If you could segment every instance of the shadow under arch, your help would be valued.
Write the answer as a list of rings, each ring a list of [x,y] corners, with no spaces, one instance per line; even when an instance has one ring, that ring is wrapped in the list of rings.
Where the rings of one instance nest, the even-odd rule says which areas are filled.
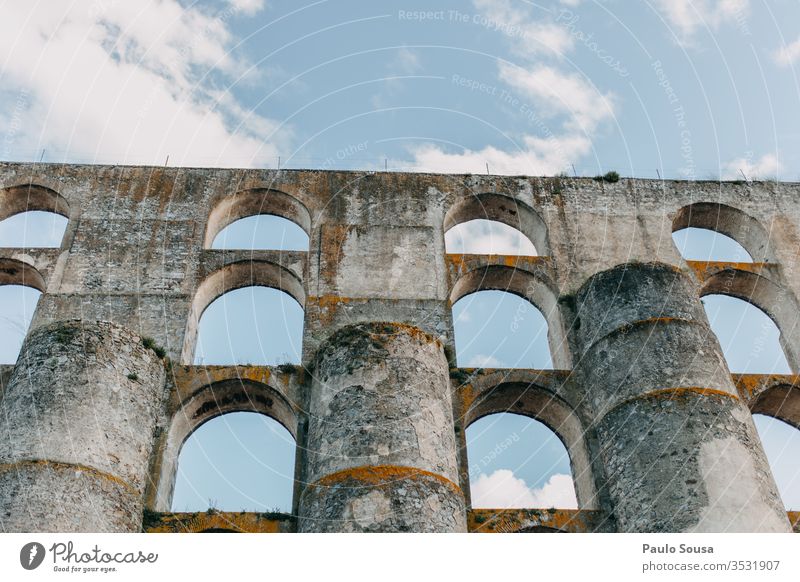
[[[715,231],[731,238],[742,246],[750,255],[754,262],[776,262],[776,256],[770,240],[769,233],[759,221],[739,209],[724,204],[713,202],[696,202],[683,207],[678,210],[673,220],[672,228],[673,232],[691,227]]]
[[[297,301],[301,308],[305,309],[306,295],[302,281],[288,269],[278,264],[267,261],[238,261],[226,265],[208,275],[198,286],[188,315],[181,358],[181,363],[192,364],[197,341],[199,322],[206,308],[215,300],[230,291],[246,287],[258,286],[274,288],[284,292]]]
[[[572,365],[565,331],[557,301],[557,295],[549,283],[537,274],[517,266],[513,267],[502,265],[486,265],[466,272],[457,279],[450,290],[449,298],[451,306],[468,295],[481,291],[494,290],[513,294],[529,302],[543,315],[548,327],[547,335],[553,367],[557,369],[569,369]]]
[[[0,258],[0,285],[19,285],[33,288],[44,294],[46,287],[44,278],[38,270],[30,264],[16,259],[8,258]]]
[[[726,269],[710,276],[703,284],[700,291],[700,296],[715,295],[724,295],[736,298],[749,303],[763,312],[774,322],[780,332],[779,341],[792,371],[796,373],[800,367],[800,305],[792,292],[766,277],[749,271]]]
[[[796,429],[800,430],[800,387],[788,384],[777,384],[766,389],[753,399],[750,403],[751,414],[762,414],[783,421]]]
[[[567,533],[561,529],[540,525],[536,526],[525,527],[517,530],[511,533]]]
[[[217,235],[226,227],[240,219],[258,215],[272,215],[284,218],[298,225],[310,236],[311,232],[311,215],[306,206],[293,196],[280,190],[263,187],[243,190],[222,198],[218,200],[209,213],[204,240],[204,248],[210,248]]]
[[[70,218],[70,208],[66,199],[59,193],[47,187],[31,183],[27,184],[12,186],[0,189],[0,221],[20,213],[32,211],[41,211],[54,213],[67,218]]]
[[[531,241],[540,257],[550,255],[550,249],[546,223],[534,209],[518,199],[503,194],[493,193],[482,193],[468,195],[455,201],[446,213],[443,224],[444,233],[459,224],[472,220],[481,219],[496,221],[517,229]]]
[[[155,511],[170,511],[177,473],[178,461],[182,447],[189,437],[201,426],[207,422],[226,414],[237,412],[252,412],[262,414],[278,422],[290,433],[293,439],[297,442],[298,416],[296,410],[278,389],[264,383],[241,378],[223,380],[209,384],[197,390],[183,402],[170,419],[169,427],[153,472],[156,480],[154,507]]]
[[[578,415],[567,402],[555,394],[540,386],[518,382],[501,382],[493,387],[483,390],[467,409],[464,416],[464,429],[481,418],[498,413],[510,413],[525,416],[542,423],[558,437],[567,450],[579,509],[598,509],[597,488],[594,480],[589,449],[585,439],[586,431]]]

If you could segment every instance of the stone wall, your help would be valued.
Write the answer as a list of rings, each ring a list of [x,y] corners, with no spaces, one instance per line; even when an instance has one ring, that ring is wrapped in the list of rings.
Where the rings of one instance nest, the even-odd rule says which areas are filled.
[[[491,531],[555,529],[585,531],[791,531],[750,415],[755,410],[800,426],[798,378],[732,378],[699,300],[703,294],[724,293],[751,301],[775,319],[794,374],[800,361],[800,264],[800,184],[620,180],[614,184],[588,179],[385,173],[20,164],[0,163],[0,218],[27,210],[51,210],[70,219],[61,249],[0,249],[0,284],[25,284],[43,292],[17,366],[0,370],[0,528],[9,531],[141,531],[144,516],[169,510],[180,446],[197,426],[219,414],[250,409],[276,418],[298,441],[293,516],[279,526],[253,517],[232,529],[323,531]],[[527,512],[487,514],[471,511],[464,430],[482,415],[509,410],[537,418],[555,430],[569,451],[580,507],[579,513]],[[266,285],[289,293],[305,309],[302,366],[192,366],[202,310],[223,293],[247,285]],[[451,307],[460,297],[484,289],[503,289],[526,298],[544,313],[555,371],[457,369]],[[298,223],[310,236],[309,252],[210,250],[211,240],[229,223],[255,213],[277,214]],[[480,217],[497,220],[521,230],[533,241],[541,257],[447,255],[443,233],[453,225]],[[711,228],[735,238],[752,254],[755,263],[700,263],[683,260],[671,240],[672,231],[689,226]],[[224,529],[217,521],[193,519],[205,529]],[[165,517],[160,530],[179,530],[173,517]]]

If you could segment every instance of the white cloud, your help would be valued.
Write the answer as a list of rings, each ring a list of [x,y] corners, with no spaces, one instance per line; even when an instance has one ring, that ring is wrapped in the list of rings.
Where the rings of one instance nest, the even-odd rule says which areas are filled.
[[[217,18],[195,7],[185,7],[175,0],[100,3],[84,0],[68,3],[35,3],[6,8],[0,23],[0,55],[4,85],[0,103],[7,116],[12,107],[19,131],[5,145],[4,158],[29,159],[34,150],[64,151],[69,159],[126,163],[162,163],[168,154],[172,164],[214,166],[219,165],[260,166],[277,154],[277,145],[288,139],[288,132],[277,131],[277,123],[242,108],[232,94],[218,88],[227,80],[244,80],[249,66],[229,52],[233,39],[222,17]]]
[[[227,0],[229,5],[236,10],[248,16],[256,14],[263,9],[265,4],[264,0]]]
[[[491,355],[477,354],[470,358],[464,367],[473,368],[496,368],[501,367],[502,362],[497,358]]]
[[[551,22],[536,21],[529,12],[506,0],[474,0],[474,4],[490,21],[499,23],[497,30],[506,36],[511,50],[525,58],[522,66],[516,66],[503,61],[498,61],[498,78],[512,88],[511,94],[518,98],[516,105],[519,122],[537,129],[501,137],[518,141],[516,148],[506,149],[490,146],[453,153],[446,152],[441,146],[427,143],[411,148],[413,170],[458,173],[483,173],[488,165],[489,173],[510,175],[554,174],[563,171],[592,151],[592,135],[602,123],[615,115],[615,99],[613,93],[603,93],[578,74],[567,73],[554,65],[543,64],[537,54],[545,43],[561,55],[573,47],[573,39],[566,28]]]
[[[511,470],[499,469],[490,475],[482,474],[471,484],[472,506],[478,508],[491,508],[495,509],[510,508],[547,508],[570,509],[577,508],[577,501],[571,476],[563,474],[552,475],[542,488],[529,488],[524,480],[517,478]]]
[[[697,32],[706,27],[714,29],[718,28],[723,24],[737,24],[742,26],[749,13],[749,0],[657,0],[656,5],[668,22],[677,29],[676,33],[683,41],[687,41]]]
[[[507,63],[499,63],[499,75],[501,79],[535,102],[537,110],[551,115],[568,114],[567,128],[588,132],[593,131],[600,122],[613,117],[613,94],[601,94],[598,89],[577,74],[567,74],[554,67],[545,65],[537,65],[530,69],[512,65]]]
[[[776,51],[773,56],[777,63],[784,66],[788,66],[792,64],[800,58],[800,37],[798,39]]]
[[[778,160],[775,154],[766,154],[756,160],[743,157],[732,160],[724,165],[722,171],[722,179],[740,179],[742,171],[749,180],[758,179],[773,179],[777,177],[780,169]]]
[[[499,222],[480,219],[461,223],[452,228],[445,233],[445,245],[448,253],[479,254],[522,255],[529,256],[536,255],[536,250],[532,242],[517,229]]]
[[[404,74],[411,74],[419,71],[421,67],[418,55],[416,52],[406,47],[401,47],[397,52],[395,57],[390,64],[390,68],[394,71]]]
[[[540,21],[533,18],[529,11],[520,8],[518,4],[514,4],[509,0],[473,0],[473,4],[483,18],[486,26],[507,36],[511,43],[511,48],[514,53],[524,57],[530,57],[543,52],[560,55],[571,49],[574,44],[573,38],[566,29],[551,22]]]
[[[591,151],[592,143],[589,136],[574,134],[542,138],[530,135],[523,136],[517,150],[507,151],[491,146],[476,150],[467,149],[460,153],[447,153],[434,144],[424,144],[411,150],[413,158],[413,169],[420,171],[455,173],[485,173],[487,163],[491,173],[505,175],[539,175],[554,174],[563,170]],[[394,165],[402,165],[401,161]]]

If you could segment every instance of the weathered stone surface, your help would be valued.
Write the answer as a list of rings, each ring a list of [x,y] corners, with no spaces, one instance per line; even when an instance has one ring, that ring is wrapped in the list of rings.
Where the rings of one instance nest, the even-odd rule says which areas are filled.
[[[618,524],[621,531],[646,532],[716,532],[789,531],[789,524],[781,500],[772,483],[772,477],[749,413],[735,397],[685,390],[657,394],[634,400],[617,407],[603,418],[597,428]]]
[[[611,506],[620,531],[789,531],[789,524],[749,412],[739,398],[718,344],[707,323],[698,297],[684,273],[665,265],[626,263],[592,277],[577,294],[581,312],[572,325],[573,343],[583,350],[575,371],[577,384],[591,387],[588,398]]]
[[[12,464],[0,464],[0,530],[7,532],[102,532],[119,533],[140,531],[142,516],[142,503],[139,495],[123,482],[111,476],[99,473],[88,467],[40,461]]]
[[[439,474],[456,482],[455,443],[448,367],[440,342],[418,330],[394,324],[375,323],[346,327],[323,346],[312,374],[307,451],[308,471],[306,477],[311,484],[324,476],[341,470],[364,465],[405,465]]]
[[[776,490],[744,405],[800,427],[800,380],[795,377],[732,380],[698,298],[708,293],[725,293],[751,301],[776,320],[787,359],[796,374],[800,360],[800,184],[622,180],[614,185],[587,179],[391,173],[98,166],[0,163],[0,219],[27,210],[52,210],[70,219],[60,249],[0,249],[0,284],[23,284],[42,291],[23,354],[16,366],[0,369],[0,518],[7,530],[139,530],[143,499],[148,510],[168,510],[180,445],[198,424],[219,413],[250,409],[277,418],[299,441],[293,512],[309,531],[465,531],[469,490],[465,430],[477,417],[510,408],[549,424],[567,446],[578,490],[582,532],[600,519],[605,527],[627,530],[694,529],[789,530],[775,504]],[[204,308],[225,292],[253,284],[286,290],[305,310],[302,367],[192,368],[199,318]],[[530,300],[544,313],[555,372],[455,369],[452,302],[483,289],[505,290]],[[308,251],[212,250],[209,245],[224,226],[255,213],[275,214],[296,222],[309,236]],[[454,225],[474,219],[494,219],[519,229],[534,243],[541,257],[446,255],[444,233]],[[672,231],[689,226],[715,229],[741,242],[757,263],[700,263],[683,261],[671,240]],[[138,336],[152,336],[171,361],[166,372]],[[662,504],[661,486],[677,475],[684,479],[673,499]],[[376,467],[413,472],[388,482],[375,478]],[[531,513],[510,520],[542,529],[545,514]],[[735,479],[734,496],[718,487]],[[680,407],[678,399],[699,401],[696,408]],[[705,461],[716,456],[727,459],[726,466]],[[84,510],[86,505],[108,513],[104,517]],[[398,333],[379,331],[385,321]],[[747,478],[729,473],[736,466]]]
[[[164,397],[165,368],[152,349],[146,348],[138,335],[112,323],[70,321],[40,327],[29,335],[0,402],[0,460],[8,490],[0,496],[10,503],[5,516],[17,528],[26,522],[17,512],[25,507],[23,501],[41,506],[36,510],[46,513],[48,506],[55,516],[47,523],[30,519],[27,528],[68,531],[80,522],[65,509],[56,509],[64,503],[78,503],[74,511],[82,511],[93,503],[129,513],[126,518],[121,514],[111,521],[88,521],[111,531],[137,530],[149,471],[156,422]],[[80,496],[76,480],[82,482],[88,479],[95,480]],[[19,475],[20,484],[13,486],[14,475]],[[67,521],[61,521],[58,515],[68,515]],[[45,471],[53,463],[59,468]],[[66,499],[56,493],[62,489]],[[23,499],[11,499],[20,494]]]
[[[405,467],[374,466],[361,468],[330,475],[307,488],[302,495],[301,501],[302,511],[299,522],[299,532],[434,532],[466,532],[466,513],[462,493],[453,483],[429,473]]]
[[[456,484],[459,479],[448,366],[441,342],[418,329],[395,323],[372,323],[346,327],[335,334],[319,351],[312,374],[304,479],[308,484],[300,499],[300,531],[461,531],[467,529],[463,495]]]

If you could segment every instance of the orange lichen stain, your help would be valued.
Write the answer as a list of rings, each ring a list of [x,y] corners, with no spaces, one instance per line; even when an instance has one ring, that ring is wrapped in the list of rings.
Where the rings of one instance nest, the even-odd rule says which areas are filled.
[[[344,482],[352,480],[364,485],[379,486],[402,480],[435,480],[446,485],[458,494],[462,495],[460,487],[445,477],[425,470],[406,466],[388,465],[377,465],[373,466],[361,466],[343,470],[325,476],[309,486],[309,488],[319,488],[336,486]]]
[[[250,366],[234,365],[232,366],[183,366],[174,368],[174,380],[177,392],[181,401],[196,394],[198,390],[204,389],[219,382],[239,379],[267,385],[273,373],[272,366]]]
[[[354,325],[362,333],[377,341],[383,338],[391,338],[402,334],[410,337],[423,344],[433,344],[441,347],[442,345],[439,339],[431,335],[417,327],[406,323],[390,321],[378,321]]]
[[[440,340],[415,326],[399,322],[384,322],[411,337],[421,343],[430,344],[441,346]],[[395,335],[393,334],[379,334],[382,335]],[[379,323],[375,325],[383,325]]]
[[[758,262],[735,262],[713,261],[692,261],[690,260],[685,262],[696,274],[700,280],[704,282],[712,276],[724,270],[741,271],[753,273],[757,273],[769,265],[768,263]]]
[[[54,470],[67,471],[75,471],[87,473],[95,477],[115,483],[139,496],[139,492],[136,488],[122,479],[114,475],[89,466],[76,463],[69,463],[40,459],[33,459],[31,460],[23,460],[11,463],[0,463],[0,472],[11,470],[26,466],[34,466],[50,468]]]
[[[355,225],[326,225],[321,231],[321,238],[320,269],[319,278],[330,285],[334,285],[338,276],[338,269],[340,264],[344,258],[344,245],[351,231],[355,229]]]
[[[592,510],[536,509],[474,509],[468,512],[468,532],[473,533],[511,533],[530,528],[541,527],[565,532],[578,533],[590,532],[596,529],[595,525],[603,521],[603,512]]]
[[[775,386],[781,385],[800,386],[800,375],[764,374],[732,374],[733,380],[740,394],[745,400],[749,400],[769,388]]]
[[[455,268],[456,272],[462,272],[466,268],[468,255],[460,254],[445,254],[445,260],[446,264]]]
[[[244,533],[278,533],[292,531],[292,521],[288,515],[283,518],[272,518],[259,513],[247,512],[238,513],[230,512],[207,511],[194,513],[165,513],[158,516],[154,523],[149,524],[144,530],[148,533],[198,533],[210,530],[239,532]]]
[[[788,511],[787,514],[794,531],[797,533],[800,533],[800,511]]]
[[[544,263],[548,261],[549,257],[534,255],[509,255],[491,254],[487,255],[465,254],[446,254],[445,257],[446,264],[451,267],[458,273],[490,266],[503,266],[515,268],[525,265],[530,266],[540,263]]]
[[[333,322],[332,321],[340,304],[346,304],[351,302],[352,298],[333,295],[326,295],[322,296],[308,296],[307,303],[315,304],[319,309],[319,319],[322,324],[327,325]]]
[[[479,391],[474,388],[471,384],[465,384],[458,387],[460,393],[462,406],[462,410],[458,411],[461,418],[465,417],[467,413],[472,407],[474,403],[479,396]]]

